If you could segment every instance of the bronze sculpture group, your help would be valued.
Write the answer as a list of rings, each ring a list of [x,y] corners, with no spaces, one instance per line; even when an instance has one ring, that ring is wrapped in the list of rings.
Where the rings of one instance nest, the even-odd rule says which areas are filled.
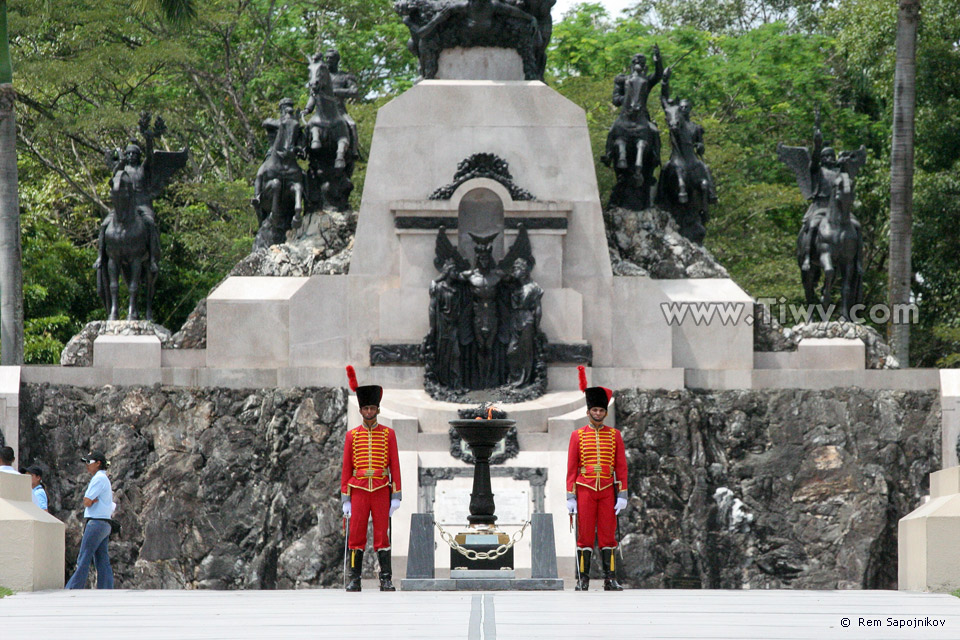
[[[557,0],[396,0],[394,8],[410,31],[409,50],[419,59],[421,79],[436,79],[441,52],[446,49],[461,47],[500,47],[515,49],[521,58],[525,80],[542,80],[546,64],[546,52],[552,33],[551,10]]]
[[[646,209],[654,203],[672,214],[682,235],[695,243],[702,244],[706,233],[705,224],[709,218],[709,206],[717,202],[716,189],[710,170],[704,161],[703,128],[691,120],[692,103],[687,99],[676,100],[670,96],[671,67],[664,69],[659,47],[653,46],[654,71],[648,73],[645,54],[637,53],[632,57],[630,73],[615,77],[612,101],[620,110],[608,134],[605,152],[601,159],[607,165],[613,167],[617,180],[611,194],[610,205],[636,210]],[[662,79],[661,102],[670,134],[671,156],[657,180],[655,173],[661,164],[660,132],[650,116],[646,103],[652,90]]]
[[[851,320],[851,308],[861,302],[863,270],[862,259],[862,236],[860,224],[852,212],[854,200],[854,179],[866,160],[866,147],[837,154],[832,147],[824,147],[817,113],[812,154],[807,147],[793,147],[777,144],[778,158],[793,170],[803,196],[811,202],[805,213],[797,241],[797,257],[807,304],[829,306],[831,302],[833,285],[838,277],[841,284],[841,317],[847,320]],[[819,296],[816,290],[822,272],[824,280]]]
[[[152,304],[158,270],[160,245],[153,200],[168,183],[173,174],[185,165],[188,151],[171,152],[154,149],[155,140],[166,132],[165,124],[160,116],[151,124],[150,114],[142,113],[139,123],[139,130],[144,139],[143,147],[133,140],[123,151],[117,149],[106,152],[105,159],[111,173],[112,209],[102,221],[98,237],[98,258],[94,264],[98,294],[111,320],[119,320],[119,293],[121,276],[128,286],[128,320],[140,319],[138,300],[142,283],[146,287],[143,297],[145,320],[153,321]]]
[[[354,75],[339,70],[340,54],[335,48],[312,56],[309,61],[308,100],[303,113],[296,112],[293,99],[285,98],[279,102],[279,117],[266,119],[262,125],[267,132],[270,145],[267,155],[257,172],[251,204],[257,213],[258,227],[254,250],[285,242],[288,232],[299,227],[304,213],[328,207],[340,210],[346,209],[353,186],[351,179],[359,152],[356,125],[347,113],[344,100],[357,97],[357,84]],[[300,158],[308,161],[308,168],[304,172],[299,163]]]
[[[434,264],[441,274],[430,285],[429,332],[421,344],[428,389],[454,391],[492,389],[516,391],[543,388],[546,380],[544,358],[546,339],[541,327],[543,289],[529,277],[535,263],[526,229],[521,226],[517,238],[503,259],[496,261],[493,256],[493,243],[500,231],[483,236],[471,234],[475,256],[473,267],[448,240],[445,227],[440,229],[437,236]]]

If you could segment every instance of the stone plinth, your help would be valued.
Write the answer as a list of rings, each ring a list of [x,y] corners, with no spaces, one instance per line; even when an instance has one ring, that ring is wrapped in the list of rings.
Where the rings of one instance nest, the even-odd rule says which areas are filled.
[[[34,505],[31,498],[30,475],[0,473],[0,584],[15,591],[30,591],[62,588],[65,581],[64,571],[65,557],[65,527],[63,523]]]
[[[956,543],[960,538],[960,465],[930,474],[930,500],[900,520],[898,530],[898,585],[900,590],[919,591],[950,592],[960,588],[960,546]]]
[[[154,335],[102,335],[95,338],[93,350],[93,366],[107,368],[161,368],[161,341]]]
[[[230,277],[207,298],[207,366],[213,368],[253,367],[260,368],[288,366],[290,359],[291,317],[291,299],[309,279],[302,277],[291,278],[271,277]],[[310,317],[296,316],[301,321],[308,321]],[[334,308],[342,305],[329,305]]]
[[[21,378],[21,366],[2,366],[0,370],[0,432],[4,446],[11,446],[19,458],[19,398]]]
[[[803,338],[798,345],[796,356],[797,368],[808,369],[841,370],[861,370],[865,368],[865,344],[859,339],[831,338]]]
[[[958,441],[960,441],[960,370],[954,369],[939,370],[942,414],[941,412],[942,462],[943,468],[947,469],[960,465],[958,458]]]
[[[673,367],[706,370],[749,370],[753,368],[753,300],[732,279],[711,279],[657,280],[669,304],[659,310],[663,314],[673,314],[672,318],[662,315],[663,322],[672,328]]]
[[[497,47],[458,47],[443,50],[440,55],[437,75],[437,79],[456,80],[468,79],[473,80],[524,81],[523,63],[516,49]]]

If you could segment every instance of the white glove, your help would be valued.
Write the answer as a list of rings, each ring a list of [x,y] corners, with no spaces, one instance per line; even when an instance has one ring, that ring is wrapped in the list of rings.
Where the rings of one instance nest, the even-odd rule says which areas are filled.
[[[577,513],[577,502],[576,498],[567,498],[567,505],[568,513],[573,514]]]
[[[351,506],[351,502],[348,500],[342,503],[342,509],[344,517],[350,517],[352,508]]]
[[[399,499],[391,499],[389,510],[389,516],[392,517],[393,515],[400,506],[401,502]]]
[[[615,514],[618,515],[622,510],[626,508],[627,504],[627,499],[623,497],[618,497],[616,501],[615,508]]]

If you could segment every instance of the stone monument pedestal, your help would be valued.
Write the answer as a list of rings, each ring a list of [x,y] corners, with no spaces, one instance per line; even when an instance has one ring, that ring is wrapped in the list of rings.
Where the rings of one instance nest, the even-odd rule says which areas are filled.
[[[0,584],[15,591],[31,591],[63,588],[65,581],[65,524],[33,504],[31,497],[30,475],[0,473]]]
[[[956,545],[960,537],[960,465],[930,474],[930,500],[900,520],[898,528],[898,555],[899,565],[898,586],[900,590],[943,592],[951,592],[960,588],[960,546]]]

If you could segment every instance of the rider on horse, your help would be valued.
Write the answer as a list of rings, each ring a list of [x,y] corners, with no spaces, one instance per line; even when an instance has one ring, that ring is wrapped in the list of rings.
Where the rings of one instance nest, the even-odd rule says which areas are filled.
[[[622,74],[615,77],[612,103],[620,108],[620,113],[608,135],[605,153],[602,159],[607,165],[614,160],[618,169],[628,169],[627,145],[632,142],[645,139],[651,144],[651,153],[658,159],[660,154],[660,138],[658,129],[650,117],[647,105],[649,94],[662,77],[663,73],[662,61],[658,46],[653,46],[654,73],[647,75],[646,56],[641,53],[634,54],[631,65],[632,69],[630,75]]]
[[[668,67],[664,75],[661,93],[661,102],[670,130],[671,147],[673,151],[669,164],[673,165],[678,179],[678,201],[685,204],[689,200],[688,185],[699,185],[705,187],[707,202],[711,204],[718,202],[715,184],[709,168],[703,160],[704,148],[704,131],[702,126],[691,121],[692,103],[687,99],[676,100],[670,98],[670,83],[671,69]]]

